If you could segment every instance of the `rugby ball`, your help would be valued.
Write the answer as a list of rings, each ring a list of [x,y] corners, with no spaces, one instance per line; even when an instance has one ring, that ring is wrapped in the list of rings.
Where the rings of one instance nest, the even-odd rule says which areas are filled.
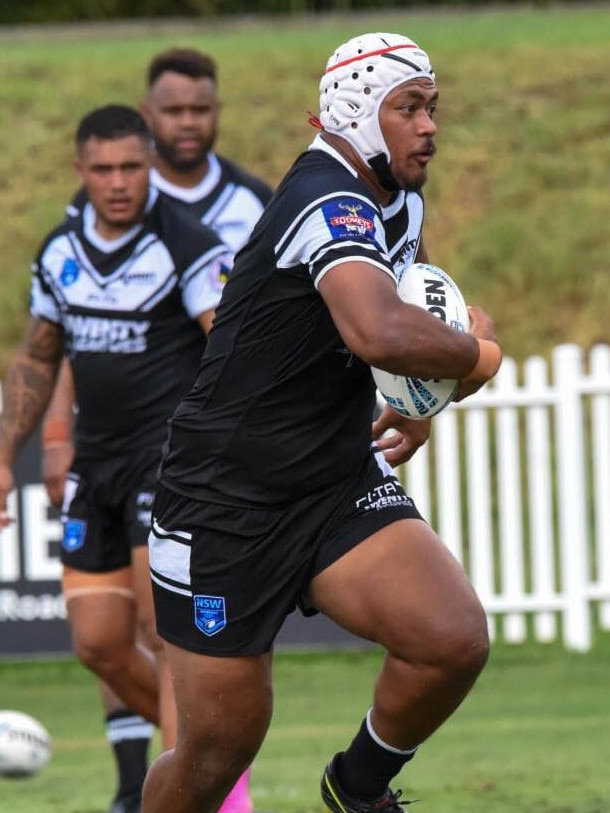
[[[0,777],[13,778],[21,778],[30,777],[38,773],[49,761],[51,754],[51,741],[48,733],[42,724],[29,715],[21,712],[8,710],[0,710]]]
[[[445,271],[434,265],[423,263],[415,263],[405,270],[398,281],[397,290],[399,296],[404,302],[420,306],[457,331],[464,332],[469,331],[469,319],[467,306],[457,285]],[[372,374],[379,392],[383,398],[394,410],[411,419],[427,419],[439,413],[453,400],[460,382],[452,379],[423,379],[393,374],[371,366]]]

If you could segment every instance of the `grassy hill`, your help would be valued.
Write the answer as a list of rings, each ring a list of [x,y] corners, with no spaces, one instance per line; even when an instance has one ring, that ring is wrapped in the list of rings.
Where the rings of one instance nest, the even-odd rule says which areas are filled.
[[[607,80],[610,5],[585,4],[568,9],[510,10],[353,15],[285,20],[250,18],[230,23],[203,19],[199,22],[85,27],[0,29],[0,131],[3,135],[0,157],[0,253],[2,257],[0,375],[27,321],[29,265],[41,238],[59,220],[74,189],[72,134],[77,120],[92,107],[112,101],[138,104],[144,93],[144,66],[155,52],[171,45],[192,45],[210,53],[219,63],[223,112],[218,150],[275,183],[313,135],[306,111],[317,111],[319,76],[332,49],[348,37],[366,30],[396,30],[417,39],[431,54],[440,90],[438,150],[427,187],[427,242],[432,260],[455,276],[470,302],[482,304],[495,318],[506,354],[519,358],[548,351],[562,341],[585,346],[610,341],[608,170],[610,163],[610,84]]]

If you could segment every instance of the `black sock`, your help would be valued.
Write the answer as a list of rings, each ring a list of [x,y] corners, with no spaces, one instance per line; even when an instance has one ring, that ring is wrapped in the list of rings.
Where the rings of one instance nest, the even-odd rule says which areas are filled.
[[[148,765],[148,751],[154,728],[151,723],[127,709],[121,709],[106,716],[106,728],[107,738],[113,747],[118,773],[118,790],[115,798],[121,798],[141,793],[142,788]]]
[[[379,739],[372,736],[365,718],[356,736],[347,750],[340,755],[336,763],[337,777],[342,790],[350,797],[359,800],[366,801],[378,799],[384,795],[391,781],[400,771],[405,764],[413,758],[415,751],[403,752],[383,745]]]

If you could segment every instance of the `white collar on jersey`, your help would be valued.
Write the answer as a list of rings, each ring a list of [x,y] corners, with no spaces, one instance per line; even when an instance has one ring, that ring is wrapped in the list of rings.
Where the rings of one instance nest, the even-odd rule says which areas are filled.
[[[353,176],[357,178],[357,173],[353,166],[335,149],[323,139],[321,138],[321,134],[317,134],[307,150],[319,150],[328,154],[346,167]],[[382,210],[384,220],[390,217],[400,210],[404,204],[405,198],[405,192],[399,189],[399,192],[393,201],[385,207],[378,203]]]
[[[334,148],[322,138],[321,134],[317,134],[307,150],[317,150],[325,152],[342,164],[356,178],[358,173],[357,173],[354,167]]]
[[[142,228],[142,223],[137,224],[128,231],[113,240],[108,240],[99,235],[95,227],[96,214],[93,205],[88,200],[83,210],[83,231],[85,236],[89,242],[101,251],[107,254],[111,253],[120,249],[136,236]],[[151,186],[149,190],[148,198],[145,210],[145,214],[149,212],[158,197],[158,190]]]
[[[193,203],[200,200],[206,196],[218,185],[221,175],[221,166],[215,154],[211,152],[208,155],[208,170],[205,176],[196,186],[187,188],[176,185],[170,182],[163,177],[156,168],[151,168],[151,181],[153,185],[163,192],[171,197],[182,201],[186,203]]]

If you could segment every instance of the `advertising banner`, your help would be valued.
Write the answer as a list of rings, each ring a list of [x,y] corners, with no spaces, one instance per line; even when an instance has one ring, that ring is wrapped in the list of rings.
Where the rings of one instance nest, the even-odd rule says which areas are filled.
[[[0,534],[0,659],[43,656],[71,655],[70,635],[60,585],[61,568],[59,559],[62,531],[58,510],[50,506],[40,475],[40,440],[37,434],[31,438],[21,452],[15,471],[16,488],[9,497],[9,513],[17,520]],[[299,649],[344,648],[364,645],[320,615],[305,619],[298,611],[289,616],[278,638],[278,648]]]

